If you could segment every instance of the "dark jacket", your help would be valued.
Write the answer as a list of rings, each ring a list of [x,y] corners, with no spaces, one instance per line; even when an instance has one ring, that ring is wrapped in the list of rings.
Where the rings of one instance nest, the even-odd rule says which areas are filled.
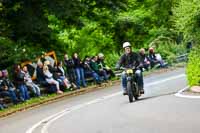
[[[43,69],[39,67],[37,67],[36,70],[37,81],[40,82],[46,81],[45,78],[45,76],[43,72]]]
[[[25,75],[21,70],[17,72],[15,72],[14,77],[14,81],[17,86],[20,85],[25,84],[25,80],[24,79]]]
[[[89,72],[93,72],[94,71],[91,67],[91,65],[90,67],[91,61],[86,61],[85,59],[84,64],[84,69],[85,73]]]
[[[98,59],[97,63],[98,63],[100,69],[105,69],[106,65],[104,62],[104,60]]]
[[[138,54],[140,55],[140,59],[141,63],[145,63],[147,61],[150,61],[148,56],[145,54]],[[146,58],[146,61],[145,60]]]
[[[98,73],[99,71],[99,67],[97,62],[91,61],[90,66],[92,69],[93,70]]]
[[[127,68],[132,68],[133,66],[138,67],[140,64],[140,58],[138,54],[134,52],[131,52],[131,53],[127,55],[127,54],[122,55],[117,65],[117,68],[122,67],[120,66]]]
[[[9,88],[15,88],[14,84],[7,78],[3,78],[3,85],[8,87]]]
[[[58,73],[62,74],[59,76],[65,76],[65,71],[63,72],[58,66],[57,69],[57,73]]]
[[[73,58],[74,66],[76,68],[84,68],[83,64],[82,64],[80,59],[78,58]]]
[[[4,91],[3,79],[1,77],[0,79],[0,92],[3,91]]]
[[[149,53],[149,60],[152,61],[156,61],[157,60],[156,57],[155,53]]]
[[[74,67],[75,65],[73,60],[71,59],[67,60],[64,60],[64,64],[67,70],[70,69],[74,69]]]

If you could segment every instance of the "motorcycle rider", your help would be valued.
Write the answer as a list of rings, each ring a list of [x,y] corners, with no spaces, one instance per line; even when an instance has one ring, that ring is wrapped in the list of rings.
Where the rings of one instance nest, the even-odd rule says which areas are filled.
[[[125,54],[121,56],[120,60],[119,61],[116,66],[117,69],[120,69],[120,67],[127,68],[131,68],[135,67],[136,69],[135,73],[136,79],[136,81],[137,83],[141,94],[144,94],[143,83],[143,77],[142,72],[139,67],[140,65],[140,58],[138,54],[134,52],[132,52],[131,47],[131,46],[130,42],[124,42],[123,45],[123,49],[125,50]],[[122,86],[123,94],[126,95],[127,95],[127,77],[125,71],[123,71],[121,76],[122,80]]]

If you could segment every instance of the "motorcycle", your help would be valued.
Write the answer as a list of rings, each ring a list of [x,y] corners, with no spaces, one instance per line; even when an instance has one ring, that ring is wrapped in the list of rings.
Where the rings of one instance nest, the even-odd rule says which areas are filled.
[[[124,69],[127,79],[127,92],[129,100],[130,103],[134,102],[133,101],[133,97],[135,100],[139,100],[138,99],[141,95],[138,85],[136,81],[135,73],[136,69],[134,68],[126,68]]]

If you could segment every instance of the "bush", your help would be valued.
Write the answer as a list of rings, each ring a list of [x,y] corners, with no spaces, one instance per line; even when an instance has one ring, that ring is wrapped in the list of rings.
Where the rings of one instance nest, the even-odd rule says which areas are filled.
[[[200,85],[200,70],[199,72],[200,68],[200,46],[197,47],[191,51],[191,53],[189,55],[189,61],[187,65],[187,78],[190,86],[199,85]]]

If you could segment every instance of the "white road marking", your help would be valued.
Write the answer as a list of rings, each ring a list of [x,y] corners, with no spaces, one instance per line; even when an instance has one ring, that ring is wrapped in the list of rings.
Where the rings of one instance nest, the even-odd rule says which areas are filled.
[[[68,108],[67,108],[64,110],[54,114],[44,119],[42,119],[42,120],[35,124],[25,132],[28,133],[33,133],[33,132],[37,127],[42,126],[43,126],[41,132],[42,133],[48,133],[48,128],[51,124],[52,123],[56,120],[63,116],[72,112],[80,109],[84,107],[88,106],[92,104],[98,103],[111,98],[122,94],[121,90],[120,92],[119,92],[106,96],[90,101],[79,105]],[[176,76],[171,77],[161,80],[146,84],[145,88],[146,87],[147,87],[159,84],[172,80],[184,77],[186,76],[185,74],[181,74]]]
[[[183,94],[181,94],[189,88],[189,86],[186,87],[178,92],[178,93],[175,94],[175,96],[183,98],[194,99],[200,99],[200,96],[192,96]]]

